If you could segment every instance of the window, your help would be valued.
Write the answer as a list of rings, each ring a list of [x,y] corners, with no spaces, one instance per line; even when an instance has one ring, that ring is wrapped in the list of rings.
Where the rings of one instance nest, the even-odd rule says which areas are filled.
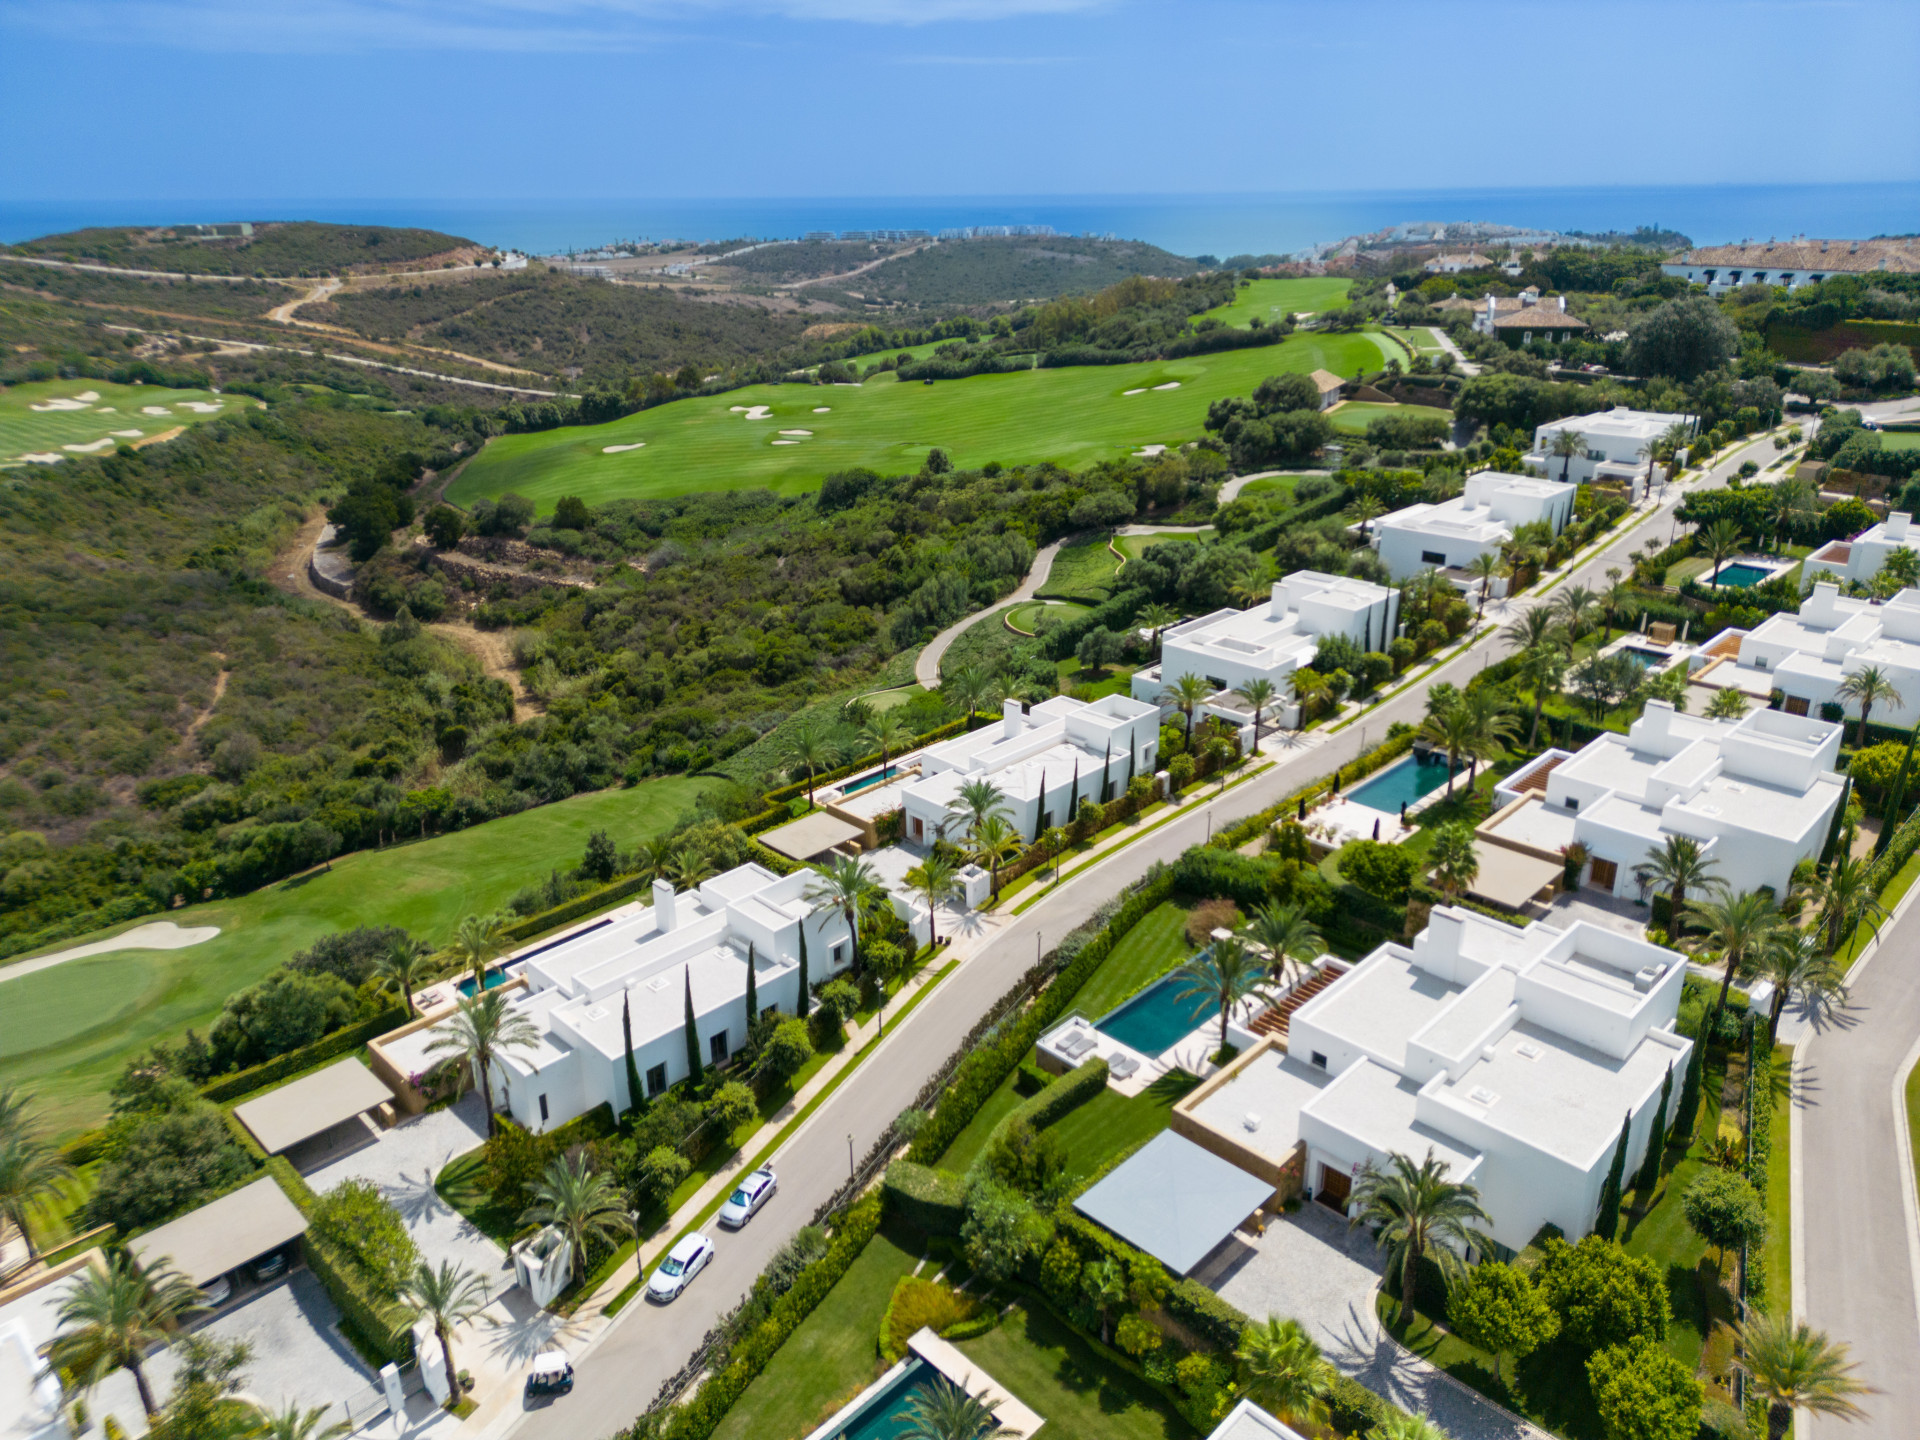
[[[710,1061],[717,1064],[725,1061],[728,1056],[727,1032],[723,1029],[709,1038]]]
[[[844,943],[837,943],[832,947],[831,958],[832,963],[836,968],[843,963],[843,959],[845,947]]]
[[[1586,453],[1586,458],[1590,461],[1598,463],[1606,461],[1607,457],[1604,451],[1589,449]]]
[[[1578,798],[1571,796],[1564,798],[1564,805],[1569,811],[1578,809]]]
[[[547,1095],[543,1093],[538,1096],[538,1108],[541,1121],[545,1123],[549,1118],[549,1108]]]
[[[663,1063],[650,1067],[646,1073],[645,1082],[646,1092],[649,1097],[657,1096],[667,1088],[667,1066]]]
[[[1315,1051],[1311,1053],[1311,1062],[1316,1068],[1326,1069],[1328,1064],[1327,1058],[1323,1053]]]
[[[1442,552],[1426,550],[1421,553],[1421,560],[1423,564],[1443,566],[1447,564],[1446,555]]]
[[[762,1007],[760,1013],[762,1017],[780,1014],[780,1008],[776,1002]]]

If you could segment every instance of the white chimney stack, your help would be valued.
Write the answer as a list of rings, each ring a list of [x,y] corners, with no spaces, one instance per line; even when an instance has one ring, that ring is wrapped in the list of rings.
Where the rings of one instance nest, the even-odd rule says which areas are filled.
[[[1895,511],[1888,515],[1885,526],[1887,537],[1894,540],[1904,540],[1907,535],[1911,519],[1910,513]]]
[[[1024,728],[1024,714],[1021,701],[1016,698],[1009,697],[1003,700],[1003,739],[1010,740],[1019,736]]]
[[[657,931],[663,933],[675,929],[675,891],[671,882],[663,878],[656,878],[652,884],[653,906]]]
[[[1288,608],[1284,582],[1275,580],[1271,588],[1270,611],[1270,618],[1277,620],[1284,619]]]
[[[1567,305],[1565,294],[1561,294],[1557,296],[1558,303],[1558,307],[1561,312],[1565,312]]]

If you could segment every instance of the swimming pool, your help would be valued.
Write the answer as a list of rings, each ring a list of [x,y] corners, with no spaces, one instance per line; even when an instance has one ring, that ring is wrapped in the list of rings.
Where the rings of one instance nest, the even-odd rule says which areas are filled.
[[[1183,982],[1170,975],[1143,990],[1095,1023],[1096,1030],[1144,1055],[1155,1056],[1172,1047],[1217,1013],[1208,998],[1200,996],[1179,997]]]
[[[899,771],[897,766],[890,765],[882,770],[870,773],[840,786],[842,796],[850,795],[875,785],[883,783],[895,777]]]
[[[1664,663],[1670,658],[1666,653],[1631,647],[1624,647],[1620,652],[1633,660],[1644,672]]]
[[[837,1414],[809,1440],[899,1440],[908,1427],[907,1407],[914,1397],[930,1387],[937,1374],[926,1361],[916,1356],[909,1360],[899,1375],[881,1383],[871,1394],[855,1401],[850,1411]]]
[[[1774,574],[1770,569],[1739,563],[1730,563],[1719,569],[1718,584],[1724,587],[1747,588],[1766,581]],[[1711,587],[1714,579],[1710,570],[1705,577]]]
[[[506,981],[507,977],[503,966],[497,965],[485,971],[485,988],[490,990],[498,987]],[[475,992],[474,978],[469,974],[460,980],[457,987],[461,996],[465,998],[471,998]]]
[[[1388,814],[1397,814],[1402,805],[1411,805],[1447,784],[1449,767],[1444,757],[1430,758],[1416,754],[1387,768],[1347,793],[1346,799]]]

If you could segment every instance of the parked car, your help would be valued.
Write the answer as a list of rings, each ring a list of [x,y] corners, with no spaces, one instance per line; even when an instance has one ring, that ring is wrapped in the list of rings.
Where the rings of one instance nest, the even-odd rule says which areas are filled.
[[[565,1351],[556,1350],[539,1353],[525,1383],[525,1398],[531,1398],[569,1394],[574,1385],[574,1370]]]
[[[228,1275],[223,1274],[218,1276],[199,1289],[199,1298],[201,1304],[211,1308],[224,1304],[232,1296],[232,1284]]]
[[[745,1177],[718,1212],[720,1223],[733,1228],[743,1227],[762,1206],[777,1191],[777,1178],[772,1166],[764,1166]]]
[[[697,1232],[687,1236],[674,1246],[649,1279],[647,1288],[650,1296],[661,1303],[667,1303],[678,1297],[697,1274],[709,1264],[714,1254],[713,1243],[705,1236]]]
[[[285,1249],[273,1251],[253,1262],[250,1269],[255,1280],[263,1283],[276,1279],[287,1272],[290,1263]]]

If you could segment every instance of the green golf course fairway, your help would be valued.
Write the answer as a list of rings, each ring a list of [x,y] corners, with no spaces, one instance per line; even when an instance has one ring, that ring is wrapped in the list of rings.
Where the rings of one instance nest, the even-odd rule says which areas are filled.
[[[764,385],[662,405],[600,426],[576,427],[498,437],[458,473],[446,497],[458,506],[512,492],[531,498],[547,514],[562,496],[577,496],[590,504],[618,498],[663,498],[686,493],[753,488],[793,494],[815,488],[826,474],[862,465],[889,475],[917,470],[930,449],[940,447],[960,467],[1052,461],[1071,469],[1133,453],[1148,443],[1178,444],[1201,435],[1208,405],[1223,397],[1248,394],[1268,375],[1324,368],[1345,375],[1383,362],[1383,341],[1369,334],[1295,335],[1280,344],[1164,362],[1035,370],[924,384],[882,374],[858,386]],[[768,418],[747,420],[743,410],[770,406]],[[782,430],[806,430],[809,436],[782,436]],[[642,446],[606,454],[607,446]]]
[[[668,828],[695,799],[706,781],[672,778],[583,795],[451,834],[342,857],[330,867],[235,898],[183,908],[164,917],[183,927],[217,925],[222,933],[203,944],[172,951],[126,951],[81,958],[0,983],[0,1085],[14,1084],[34,1093],[56,1129],[64,1133],[98,1123],[105,1115],[107,1089],[129,1059],[160,1038],[175,1038],[191,1025],[204,1036],[224,1000],[324,934],[359,925],[398,924],[434,945],[444,944],[463,915],[499,909],[522,887],[578,863],[590,831],[605,828],[623,849]],[[129,926],[59,942],[50,951],[88,944]]]
[[[1248,328],[1253,318],[1258,317],[1265,323],[1275,322],[1287,315],[1303,312],[1318,312],[1343,304],[1352,284],[1350,279],[1327,277],[1261,278],[1239,289],[1232,302],[1204,313],[1200,318],[1212,318],[1235,328]]]
[[[0,389],[0,468],[24,464],[27,454],[59,454],[70,459],[81,453],[110,453],[119,441],[153,437],[178,426],[193,425],[221,414],[231,415],[261,403],[251,397],[215,395],[203,390],[178,390],[147,386],[119,385],[99,380],[80,378],[22,384]],[[80,402],[80,408],[35,410],[56,400]],[[99,445],[95,451],[69,452],[65,445]],[[190,408],[195,405],[220,407],[211,414]],[[142,413],[149,407],[167,412],[159,416]],[[118,435],[122,431],[139,431],[139,435]]]

